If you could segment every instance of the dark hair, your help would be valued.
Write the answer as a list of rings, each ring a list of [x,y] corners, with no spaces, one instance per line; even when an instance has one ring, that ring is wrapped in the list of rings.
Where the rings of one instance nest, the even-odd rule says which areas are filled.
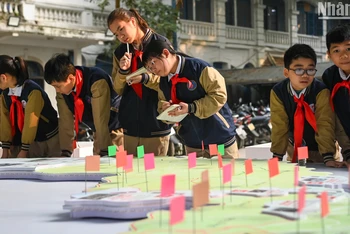
[[[16,85],[21,86],[29,77],[27,66],[24,60],[20,57],[15,57],[13,58],[7,55],[0,55],[0,74],[4,74],[7,73],[15,77],[17,81]]]
[[[284,57],[284,64],[285,68],[289,69],[290,64],[294,61],[293,60],[300,58],[308,58],[313,60],[316,66],[317,61],[317,57],[315,52],[313,48],[308,45],[304,44],[295,44],[292,46],[285,52]]]
[[[70,60],[68,56],[64,54],[55,54],[45,65],[44,78],[47,83],[50,84],[55,81],[58,82],[65,82],[70,74],[71,74],[75,76],[76,72],[74,65]]]
[[[144,33],[146,33],[147,29],[149,28],[148,24],[140,15],[137,10],[133,9],[129,9],[129,10],[122,8],[117,8],[110,13],[107,19],[107,23],[108,27],[116,20],[121,20],[127,22],[131,21],[131,17],[134,17],[136,20],[139,26]]]
[[[143,51],[142,57],[142,61],[143,65],[146,65],[148,61],[151,57],[161,58],[161,56],[163,52],[164,49],[166,49],[172,54],[179,54],[179,53],[175,51],[172,45],[166,39],[158,38],[160,39],[153,40],[147,45]]]
[[[332,43],[340,43],[344,41],[350,40],[350,24],[348,23],[346,24],[344,24],[338,25],[331,29],[326,35],[326,42],[327,50],[329,50],[331,46]]]

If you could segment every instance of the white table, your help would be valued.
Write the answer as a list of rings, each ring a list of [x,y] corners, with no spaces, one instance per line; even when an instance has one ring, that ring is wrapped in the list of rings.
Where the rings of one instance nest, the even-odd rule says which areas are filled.
[[[71,219],[68,211],[62,208],[64,200],[69,198],[71,194],[80,193],[85,187],[85,182],[51,182],[16,180],[0,180],[0,233],[5,234],[15,234],[19,233],[28,234],[77,234],[81,233],[88,234],[114,234],[128,231],[130,221],[121,221],[109,219],[94,218],[84,219]],[[88,186],[94,186],[97,182],[88,182]]]

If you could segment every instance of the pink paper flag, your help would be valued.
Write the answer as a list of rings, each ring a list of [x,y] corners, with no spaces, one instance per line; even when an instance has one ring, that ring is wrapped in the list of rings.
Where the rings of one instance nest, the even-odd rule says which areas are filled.
[[[326,217],[329,213],[329,209],[328,196],[327,191],[323,191],[325,192],[322,192],[320,197],[321,201],[321,216],[322,218]]]
[[[299,185],[299,168],[300,167],[296,166],[294,168],[294,185],[295,187]]]
[[[232,179],[232,164],[230,163],[228,164],[227,164],[222,167],[223,171],[223,184],[224,184],[231,181]]]
[[[154,153],[147,153],[149,154],[144,154],[144,166],[145,170],[150,170],[155,168],[155,166]]]
[[[245,160],[245,171],[246,175],[253,173],[252,159],[249,159]]]
[[[171,175],[166,175],[162,176],[161,181],[161,191],[160,195],[161,197],[165,197],[172,196],[174,194],[175,190],[175,174],[169,174]]]
[[[89,156],[85,157],[85,170],[88,171],[100,171],[100,155],[95,155],[93,156]]]
[[[302,146],[304,147],[298,147],[298,158],[299,160],[303,159],[307,159],[308,157],[308,147],[306,146]]]
[[[185,208],[185,197],[182,195],[172,199],[170,203],[170,225],[174,225],[184,220]]]
[[[217,144],[209,144],[209,150],[210,156],[218,155],[218,151]]]
[[[196,161],[197,153],[195,152],[191,152],[193,153],[189,153],[188,156],[188,169],[190,169],[194,167],[196,167]]]
[[[125,167],[124,165],[124,170],[127,172],[132,172],[133,170],[133,155],[131,154],[132,155],[127,155],[127,161]]]
[[[305,198],[306,190],[306,186],[304,185],[303,187],[299,189],[298,196],[298,213],[301,213],[305,206]]]
[[[268,160],[269,176],[271,178],[279,174],[279,170],[278,159],[279,158],[275,157],[273,158],[272,158]]]

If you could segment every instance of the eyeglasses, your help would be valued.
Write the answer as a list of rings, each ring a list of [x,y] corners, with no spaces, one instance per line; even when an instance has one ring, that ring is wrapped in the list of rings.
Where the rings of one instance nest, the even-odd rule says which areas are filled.
[[[305,74],[305,71],[307,75],[310,76],[314,76],[316,74],[317,70],[315,69],[303,69],[299,68],[295,69],[289,69],[291,68],[287,69],[290,70],[294,71],[295,74],[299,76],[301,76]]]
[[[153,73],[153,70],[156,63],[155,60],[152,59],[149,63],[148,61],[148,63],[145,67],[149,72]]]

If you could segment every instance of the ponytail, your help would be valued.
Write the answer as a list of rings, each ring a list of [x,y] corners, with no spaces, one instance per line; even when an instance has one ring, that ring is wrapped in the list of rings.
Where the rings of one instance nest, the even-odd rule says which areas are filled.
[[[14,60],[14,65],[15,65],[18,72],[17,73],[17,77],[16,75],[17,81],[17,85],[22,86],[25,81],[29,79],[29,75],[26,63],[25,62],[22,57],[16,57],[12,60]]]
[[[138,25],[143,32],[146,33],[146,32],[149,27],[148,23],[143,19],[137,10],[132,8],[133,9],[128,10],[123,8],[117,8],[110,13],[107,19],[108,28],[115,20],[121,20],[127,22],[128,22],[132,19],[130,18],[133,17],[135,18]]]
[[[144,33],[146,33],[146,32],[149,27],[148,23],[143,19],[137,10],[132,8],[133,9],[128,10],[134,14],[134,16],[136,19],[139,25],[139,26]]]
[[[17,83],[16,84],[16,85],[21,86],[29,77],[28,70],[25,62],[21,57],[17,57],[13,58],[7,55],[0,55],[0,74],[4,74],[7,73],[16,78]]]

